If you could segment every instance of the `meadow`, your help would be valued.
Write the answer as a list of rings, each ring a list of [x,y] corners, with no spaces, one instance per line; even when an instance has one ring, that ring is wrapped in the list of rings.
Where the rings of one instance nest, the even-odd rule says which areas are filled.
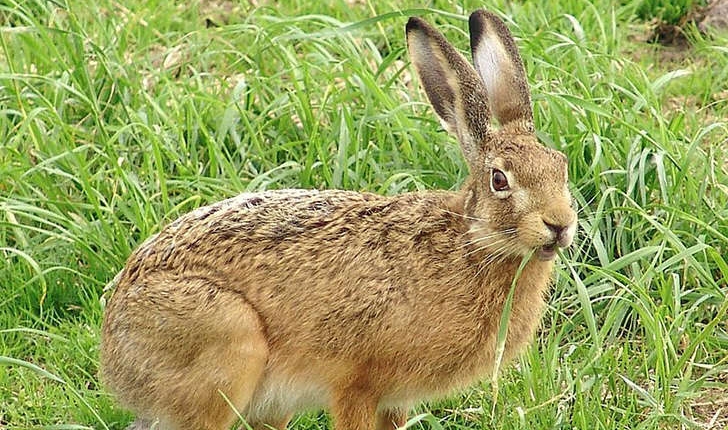
[[[4,0],[0,2],[0,428],[122,429],[133,419],[130,413],[119,408],[98,380],[98,346],[104,289],[140,242],[188,210],[247,191],[286,188],[339,188],[393,194],[422,189],[457,189],[468,171],[457,144],[437,122],[405,53],[404,26],[409,15],[424,16],[467,54],[467,15],[480,6],[496,11],[506,20],[520,47],[532,91],[539,140],[568,154],[572,190],[580,215],[576,242],[558,261],[547,312],[533,345],[517,360],[503,369],[497,382],[486,380],[443,401],[419,405],[410,427],[440,429],[722,429],[728,424],[728,38],[718,33],[703,35],[688,30],[688,46],[668,47],[646,43],[651,23],[637,17],[638,0],[544,0],[540,2],[449,0],[382,2],[371,0],[212,1]],[[292,429],[327,428],[327,415],[314,412],[295,418]]]

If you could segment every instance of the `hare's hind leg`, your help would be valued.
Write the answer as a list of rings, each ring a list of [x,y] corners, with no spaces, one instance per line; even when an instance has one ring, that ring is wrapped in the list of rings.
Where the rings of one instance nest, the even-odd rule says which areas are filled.
[[[234,408],[243,413],[261,380],[268,357],[267,343],[257,313],[239,294],[217,290],[212,297],[201,297],[196,310],[201,310],[200,315],[184,315],[189,324],[202,328],[206,332],[200,333],[200,343],[187,346],[198,350],[196,355],[189,364],[181,369],[179,385],[170,387],[168,396],[175,399],[171,409],[177,414],[167,417],[178,429],[228,429],[237,417]],[[206,295],[214,290],[203,290]]]
[[[138,299],[129,297],[113,316],[115,328],[108,329],[105,356],[110,385],[124,403],[138,413],[139,423],[158,421],[158,425],[151,427],[161,430],[203,429],[208,430],[227,430],[236,420],[235,409],[244,412],[261,379],[268,357],[267,342],[257,313],[240,294],[220,289],[215,282],[204,277],[189,277],[164,273],[148,275],[143,285],[134,286],[134,291],[143,291]]]
[[[231,333],[216,340],[211,339],[195,359],[195,364],[187,369],[184,375],[186,379],[184,384],[172,390],[171,396],[177,396],[173,410],[181,412],[182,419],[174,424],[176,429],[198,429],[223,430],[228,429],[237,417],[236,411],[240,413],[244,412],[262,376],[267,361],[267,346],[261,330],[243,335]],[[231,307],[226,312],[211,317],[227,318],[242,311],[239,306]],[[194,415],[188,414],[187,411],[195,411]],[[170,422],[178,421],[170,416]]]

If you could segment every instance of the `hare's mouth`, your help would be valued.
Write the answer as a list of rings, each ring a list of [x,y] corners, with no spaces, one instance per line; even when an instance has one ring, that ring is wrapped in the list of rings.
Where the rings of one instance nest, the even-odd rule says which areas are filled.
[[[538,249],[537,254],[539,260],[544,261],[549,261],[555,259],[556,254],[557,245],[555,241],[554,243],[548,244],[543,246]]]

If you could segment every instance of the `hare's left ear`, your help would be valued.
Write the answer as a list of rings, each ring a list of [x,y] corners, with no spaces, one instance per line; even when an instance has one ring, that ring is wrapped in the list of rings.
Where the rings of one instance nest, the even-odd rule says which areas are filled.
[[[533,117],[531,105],[530,94],[523,63],[514,40],[506,25],[493,13],[482,10],[478,10],[471,15],[469,21],[471,49],[475,68],[484,82],[491,110],[502,126],[515,122],[521,128],[529,132],[533,131]]]
[[[430,102],[448,130],[458,138],[465,157],[472,168],[478,166],[484,147],[489,141],[489,111],[485,88],[481,79],[473,67],[445,38],[441,33],[420,18],[411,17],[406,26],[407,43],[410,56]]]

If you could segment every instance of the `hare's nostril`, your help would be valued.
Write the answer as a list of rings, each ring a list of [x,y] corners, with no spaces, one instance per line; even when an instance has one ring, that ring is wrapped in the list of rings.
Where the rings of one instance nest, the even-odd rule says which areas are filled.
[[[554,233],[555,239],[557,240],[562,236],[564,232],[567,228],[567,226],[563,226],[552,224],[548,222],[544,221],[544,223],[549,230]]]
[[[551,223],[543,220],[544,224],[553,235],[553,241],[560,247],[569,247],[573,239],[574,229],[574,223],[567,223],[564,225]]]

